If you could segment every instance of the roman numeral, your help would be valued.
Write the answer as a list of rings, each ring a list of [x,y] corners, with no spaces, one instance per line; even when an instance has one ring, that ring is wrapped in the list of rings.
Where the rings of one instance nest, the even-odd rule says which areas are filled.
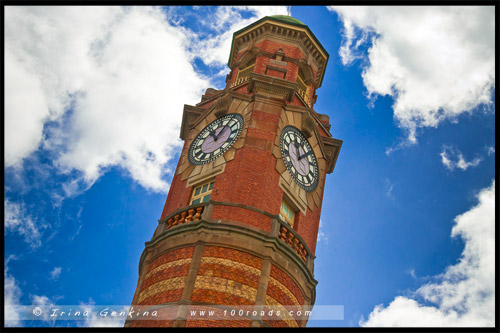
[[[313,178],[309,176],[311,175],[309,174],[306,175],[307,183],[311,183],[312,179],[310,178]]]

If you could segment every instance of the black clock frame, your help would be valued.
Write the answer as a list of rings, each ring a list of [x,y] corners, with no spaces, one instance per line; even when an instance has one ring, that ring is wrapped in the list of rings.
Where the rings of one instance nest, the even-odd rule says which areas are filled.
[[[286,166],[287,170],[299,187],[303,189],[308,192],[314,191],[318,185],[319,179],[319,172],[318,163],[315,155],[309,142],[301,132],[298,128],[290,125],[286,125],[282,130],[280,136],[280,146],[283,162]],[[291,132],[301,139],[302,143],[301,146],[307,145],[307,151],[310,151],[311,159],[312,160],[308,162],[313,165],[313,170],[312,181],[310,185],[306,185],[298,178],[297,171],[295,173],[291,170],[295,170],[289,154],[289,149],[288,145],[285,140],[286,135]],[[305,176],[300,176],[304,178],[310,179],[309,173]]]
[[[204,128],[196,137],[193,141],[188,152],[188,160],[193,165],[203,165],[213,161],[226,152],[236,141],[239,137],[243,129],[244,121],[243,116],[237,113],[230,113],[232,114],[227,114],[213,121]],[[204,153],[201,149],[202,144],[197,144],[201,139],[202,143],[208,137],[207,133],[214,129],[214,125],[223,123],[227,118],[236,119],[235,124],[230,127],[231,133],[228,140],[219,148],[220,150],[217,154],[213,154],[217,149],[213,152],[209,153]],[[234,125],[240,125],[234,128]],[[215,127],[216,130],[220,125]],[[225,145],[228,141],[230,144]]]

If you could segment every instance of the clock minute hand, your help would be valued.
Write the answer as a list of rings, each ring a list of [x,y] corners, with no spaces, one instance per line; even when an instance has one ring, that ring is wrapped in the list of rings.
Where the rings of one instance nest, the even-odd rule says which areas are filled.
[[[300,151],[299,149],[303,146],[296,140],[293,141],[296,151],[296,155],[298,158],[299,161],[300,159]]]
[[[299,149],[301,146],[295,139],[293,142],[296,149],[297,153],[299,153]]]
[[[305,157],[312,154],[313,152],[313,150],[311,150],[307,152],[306,153],[299,156],[298,160],[300,160]]]
[[[225,130],[226,126],[222,127],[218,134],[214,137],[214,140],[217,141],[217,140],[224,130]]]

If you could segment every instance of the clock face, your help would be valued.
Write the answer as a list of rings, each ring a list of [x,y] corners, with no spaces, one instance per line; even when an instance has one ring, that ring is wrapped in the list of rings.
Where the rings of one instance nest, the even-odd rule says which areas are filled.
[[[229,114],[217,119],[205,127],[194,140],[189,150],[188,155],[189,162],[194,165],[200,165],[208,163],[214,160],[230,148],[238,138],[242,131],[244,122],[243,117],[239,114]]]
[[[296,183],[302,188],[307,191],[312,191],[317,187],[319,178],[318,164],[311,146],[307,140],[297,128],[292,126],[287,126],[281,131],[280,144],[283,161],[289,172]]]

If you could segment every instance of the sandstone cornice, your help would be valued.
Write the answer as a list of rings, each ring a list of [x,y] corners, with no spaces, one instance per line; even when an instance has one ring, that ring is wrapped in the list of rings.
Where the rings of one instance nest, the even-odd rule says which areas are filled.
[[[327,169],[327,173],[332,173],[334,169],[343,141],[332,137],[331,138],[325,137],[321,137],[322,141],[322,143],[325,149],[325,153],[328,161]]]
[[[267,95],[272,98],[285,99],[283,100],[291,101],[294,95],[297,88],[297,83],[263,74],[255,73],[251,73],[250,77],[250,81],[248,87],[248,91],[256,94]]]

